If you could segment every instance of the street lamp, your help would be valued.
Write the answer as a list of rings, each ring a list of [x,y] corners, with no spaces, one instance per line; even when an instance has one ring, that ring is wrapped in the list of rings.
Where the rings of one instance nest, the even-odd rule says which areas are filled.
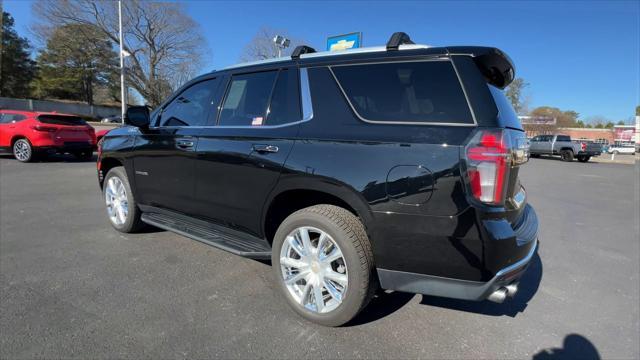
[[[282,36],[278,35],[276,35],[273,39],[273,41],[277,49],[278,53],[278,57],[281,57],[281,53],[283,49],[287,48],[290,44],[290,40]]]

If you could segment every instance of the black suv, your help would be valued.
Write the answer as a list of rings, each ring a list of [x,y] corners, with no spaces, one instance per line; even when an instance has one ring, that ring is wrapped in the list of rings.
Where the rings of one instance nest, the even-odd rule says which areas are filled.
[[[518,179],[519,167],[528,160],[528,143],[518,119],[501,90],[513,80],[515,70],[510,59],[498,49],[483,47],[430,47],[414,44],[405,33],[395,33],[385,46],[319,54],[305,45],[295,49],[292,56],[239,65],[203,75],[186,84],[150,115],[146,107],[130,107],[126,121],[130,126],[112,130],[102,140],[99,149],[98,174],[111,224],[121,232],[134,232],[146,224],[171,231],[248,258],[271,259],[276,285],[292,308],[302,316],[320,324],[336,326],[351,320],[368,302],[378,288],[462,299],[502,301],[516,293],[520,278],[537,248],[538,220]]]

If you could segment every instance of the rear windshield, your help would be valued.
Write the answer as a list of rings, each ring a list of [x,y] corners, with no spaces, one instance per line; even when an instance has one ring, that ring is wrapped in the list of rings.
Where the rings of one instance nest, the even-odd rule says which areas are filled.
[[[86,122],[82,118],[74,116],[58,115],[38,115],[38,120],[43,123],[61,125],[86,125]]]
[[[335,66],[331,68],[352,106],[361,118],[368,121],[392,122],[439,123],[474,123],[463,91],[452,65],[449,61],[420,61],[418,62],[399,62],[357,65]]]

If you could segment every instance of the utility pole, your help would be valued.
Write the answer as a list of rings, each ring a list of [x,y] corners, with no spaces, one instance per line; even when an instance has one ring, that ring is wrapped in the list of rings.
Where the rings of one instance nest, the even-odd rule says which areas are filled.
[[[0,96],[2,96],[2,61],[4,48],[3,45],[3,17],[4,19],[3,12],[3,0],[0,0]]]
[[[124,57],[123,46],[123,39],[122,16],[122,4],[121,0],[118,0],[118,5],[119,27],[119,37],[120,59],[121,81],[121,121],[124,126],[125,115],[127,106],[126,104],[125,81]]]
[[[278,35],[276,35],[272,40],[277,50],[277,54],[278,58],[281,57],[282,50],[290,45],[290,40],[282,36]]]

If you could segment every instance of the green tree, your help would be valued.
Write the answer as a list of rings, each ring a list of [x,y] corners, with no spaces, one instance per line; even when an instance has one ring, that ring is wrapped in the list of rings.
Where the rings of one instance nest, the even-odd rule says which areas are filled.
[[[109,38],[95,27],[87,24],[68,24],[56,28],[47,41],[46,48],[41,51],[37,59],[39,67],[38,79],[36,83],[37,92],[42,97],[52,97],[64,99],[79,100],[86,102],[90,105],[94,103],[94,89],[99,86],[107,86],[112,75],[117,70],[118,62],[117,54],[112,50],[112,44]]]
[[[636,116],[640,116],[640,105],[638,106],[636,106],[635,112]]]
[[[512,82],[505,90],[505,95],[510,101],[516,113],[521,115],[526,113],[527,108],[527,104],[523,95],[524,89],[530,84],[525,82],[523,78],[515,78]]]
[[[604,128],[608,129],[612,129],[614,127],[614,123],[610,121],[608,122],[604,125]]]
[[[625,125],[625,122],[623,120],[619,120],[621,121],[618,121],[616,125]]]
[[[25,98],[30,97],[30,84],[34,77],[36,69],[35,63],[30,57],[31,47],[27,39],[19,36],[14,28],[15,22],[12,16],[6,12],[2,12],[2,36],[0,48],[0,96],[8,97]]]
[[[576,127],[580,128],[584,128],[585,127],[585,123],[581,120],[577,120],[579,121],[576,121]]]

